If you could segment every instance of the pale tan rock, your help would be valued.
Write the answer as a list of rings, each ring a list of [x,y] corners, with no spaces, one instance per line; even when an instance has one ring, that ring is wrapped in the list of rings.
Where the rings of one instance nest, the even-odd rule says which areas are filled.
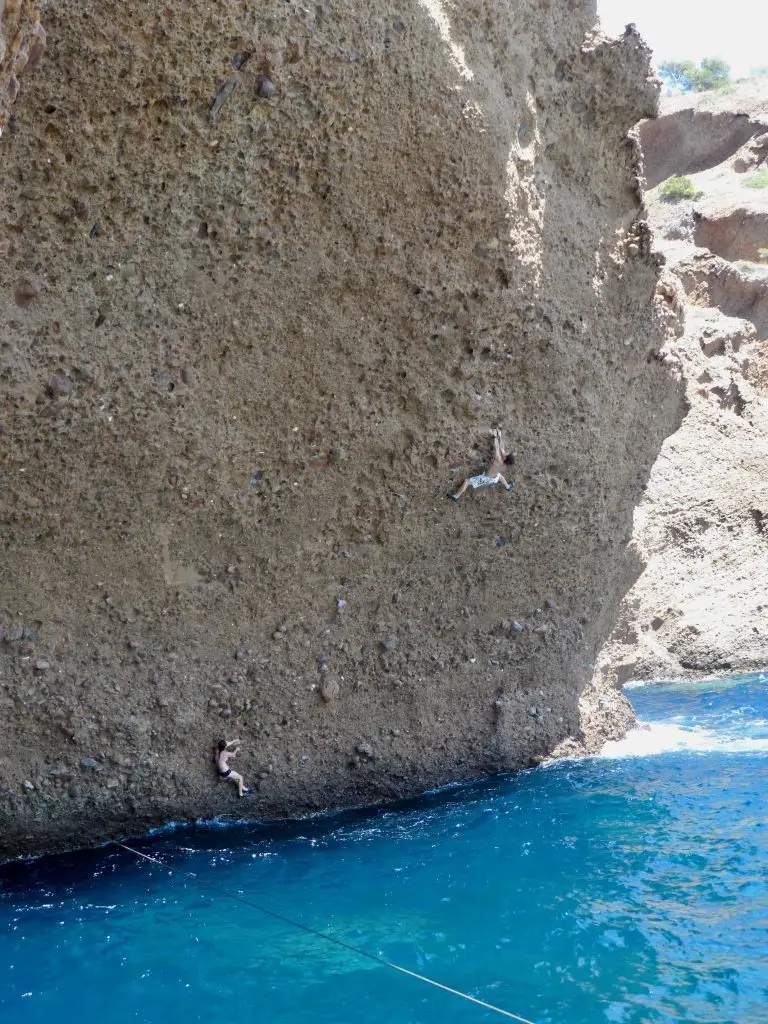
[[[691,179],[704,196],[682,209],[695,213],[689,232],[679,230],[686,213],[664,203],[650,205],[657,243],[684,289],[685,332],[666,346],[684,378],[690,410],[679,430],[664,443],[635,518],[634,542],[647,567],[622,604],[618,625],[599,657],[595,679],[619,682],[755,670],[768,665],[768,451],[768,268],[729,261],[753,253],[765,230],[764,198],[743,187],[721,131],[710,137],[711,151],[694,123],[702,111],[733,127],[745,109],[753,119],[768,116],[768,83],[751,85],[746,96],[737,88],[732,96],[688,98],[690,118],[676,118],[677,154],[693,155],[708,167]],[[672,138],[662,120],[645,128],[643,138]],[[762,151],[762,135],[737,151]],[[646,159],[653,165],[659,154],[652,148]],[[685,138],[684,122],[694,131],[692,139]],[[666,290],[662,281],[656,291],[663,299]]]

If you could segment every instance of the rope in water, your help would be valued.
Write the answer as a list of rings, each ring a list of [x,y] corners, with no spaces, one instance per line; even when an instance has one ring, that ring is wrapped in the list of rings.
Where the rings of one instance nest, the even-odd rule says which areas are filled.
[[[323,933],[245,898],[218,885],[202,882],[203,886],[216,889],[225,895],[277,920],[371,960],[450,993],[508,1018],[514,1019],[522,1024],[534,1024],[530,1020],[443,984],[343,941],[328,934]],[[192,872],[180,872],[155,858],[140,852],[117,840],[111,840],[114,844],[165,869],[174,874],[178,874],[197,879],[197,875]]]

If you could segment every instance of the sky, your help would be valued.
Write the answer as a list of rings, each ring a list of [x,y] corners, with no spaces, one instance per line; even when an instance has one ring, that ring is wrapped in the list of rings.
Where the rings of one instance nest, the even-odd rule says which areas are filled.
[[[703,57],[721,57],[730,64],[732,78],[745,77],[753,67],[768,65],[768,0],[640,0],[597,0],[600,19],[604,31],[612,35],[620,34],[627,23],[633,22],[653,50],[656,64],[670,60],[692,59],[697,62]]]

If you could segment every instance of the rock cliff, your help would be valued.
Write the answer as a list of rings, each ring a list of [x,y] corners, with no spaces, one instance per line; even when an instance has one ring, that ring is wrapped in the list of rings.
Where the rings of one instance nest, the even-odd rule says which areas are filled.
[[[768,82],[755,81],[718,94],[681,97],[666,102],[661,117],[640,126],[649,182],[660,183],[669,173],[689,174],[697,199],[666,203],[656,188],[648,195],[656,245],[666,259],[685,310],[685,331],[667,346],[665,357],[684,379],[690,410],[679,431],[665,442],[636,517],[635,540],[648,566],[625,600],[614,636],[600,656],[598,675],[627,680],[709,675],[719,672],[756,670],[768,667],[768,266],[761,261],[761,249],[768,251],[768,97]]]
[[[73,845],[159,821],[220,814],[281,815],[398,797],[440,783],[535,762],[571,736],[588,748],[625,727],[632,713],[615,690],[588,686],[595,655],[639,566],[627,553],[633,509],[661,444],[682,415],[679,389],[659,358],[672,302],[661,293],[644,217],[633,125],[656,109],[647,49],[632,29],[615,42],[596,34],[593,2],[358,3],[101,3],[53,0],[44,5],[46,55],[21,82],[2,140],[1,342],[0,813],[5,854]],[[487,458],[488,430],[497,424],[517,456],[516,491],[487,488],[450,505],[445,493]],[[212,775],[212,747],[221,735],[243,739],[239,767],[257,788],[246,805]]]

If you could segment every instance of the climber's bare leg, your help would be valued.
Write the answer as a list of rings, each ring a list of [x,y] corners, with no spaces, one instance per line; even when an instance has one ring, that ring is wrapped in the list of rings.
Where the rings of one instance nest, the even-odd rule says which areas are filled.
[[[230,770],[230,773],[226,780],[232,782],[237,786],[238,792],[238,796],[243,796],[244,787],[244,781],[242,775],[234,770]]]
[[[463,495],[470,485],[469,478],[466,478],[461,485],[458,491],[454,494],[450,496],[452,501],[456,501]]]

